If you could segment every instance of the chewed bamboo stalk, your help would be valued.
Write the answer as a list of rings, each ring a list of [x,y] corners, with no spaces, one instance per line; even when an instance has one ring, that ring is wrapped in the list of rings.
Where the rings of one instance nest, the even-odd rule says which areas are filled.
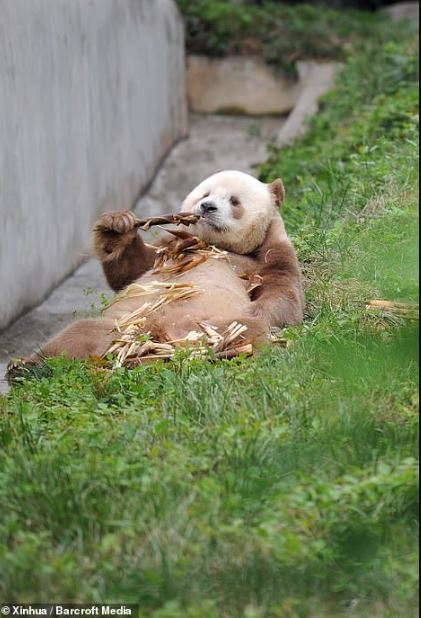
[[[189,271],[204,262],[209,258],[218,259],[227,259],[228,253],[213,246],[210,246],[201,239],[182,230],[168,230],[176,239],[157,249],[157,254],[153,268],[153,273],[168,276],[175,276]]]
[[[192,213],[180,213],[176,214],[172,214],[156,216],[142,219],[137,219],[134,227],[139,228],[145,231],[149,230],[153,226],[164,225],[168,224],[181,225],[191,225],[196,223],[200,220],[200,216]]]

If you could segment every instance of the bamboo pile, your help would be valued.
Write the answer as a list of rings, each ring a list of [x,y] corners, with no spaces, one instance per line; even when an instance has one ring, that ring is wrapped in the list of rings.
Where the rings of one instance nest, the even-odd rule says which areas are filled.
[[[154,295],[153,300],[144,302],[135,310],[126,314],[116,322],[114,330],[115,338],[102,358],[113,357],[112,368],[125,367],[133,367],[146,362],[172,359],[179,349],[184,349],[189,358],[232,358],[241,354],[251,355],[253,350],[252,344],[245,344],[243,335],[248,327],[238,322],[232,323],[221,333],[216,326],[205,322],[198,324],[198,330],[189,331],[183,339],[164,341],[154,340],[146,325],[148,317],[167,304],[188,299],[202,291],[192,283],[179,283],[172,281],[163,281],[162,278],[173,277],[189,271],[209,259],[226,259],[227,253],[207,244],[197,237],[183,230],[172,229],[166,231],[173,235],[173,240],[158,248],[152,272],[160,276],[161,280],[153,281],[146,284],[133,284],[117,295],[112,304],[131,298]],[[181,213],[177,215],[167,215],[138,220],[135,226],[146,231],[151,227],[165,224],[188,225],[196,223],[201,217],[188,213]]]
[[[163,341],[154,340],[150,332],[145,330],[147,318],[156,311],[165,305],[178,300],[189,298],[200,293],[200,289],[190,283],[174,283],[152,282],[145,285],[133,284],[115,298],[115,302],[127,298],[132,298],[159,293],[155,299],[144,303],[134,311],[125,315],[121,319],[116,321],[114,331],[116,335],[111,345],[102,357],[106,358],[113,355],[112,368],[118,368],[124,366],[131,368],[146,362],[172,359],[178,349],[185,349],[189,358],[231,358],[240,354],[252,355],[253,351],[252,344],[244,344],[243,335],[248,327],[237,322],[231,323],[221,334],[215,326],[205,322],[197,324],[200,330],[191,330],[183,339]]]

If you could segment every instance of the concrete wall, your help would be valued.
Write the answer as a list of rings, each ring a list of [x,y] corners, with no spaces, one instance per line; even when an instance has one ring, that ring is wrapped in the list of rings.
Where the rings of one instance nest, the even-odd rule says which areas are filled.
[[[0,329],[22,312],[42,300],[57,283],[77,266],[90,249],[90,228],[97,215],[106,210],[130,208],[150,180],[162,158],[174,142],[186,133],[187,126],[184,86],[184,36],[182,22],[173,0],[0,0]]]

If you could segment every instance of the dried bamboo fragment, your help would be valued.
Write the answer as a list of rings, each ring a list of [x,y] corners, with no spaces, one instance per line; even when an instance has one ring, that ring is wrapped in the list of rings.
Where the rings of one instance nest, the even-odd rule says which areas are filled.
[[[287,348],[291,346],[292,342],[284,337],[283,337],[282,333],[282,329],[277,328],[273,328],[270,330],[269,337],[269,341],[273,344],[279,345],[279,346]]]
[[[388,313],[401,318],[409,320],[415,320],[419,319],[419,304],[415,302],[403,302],[374,299],[366,302],[366,309],[386,314]]]

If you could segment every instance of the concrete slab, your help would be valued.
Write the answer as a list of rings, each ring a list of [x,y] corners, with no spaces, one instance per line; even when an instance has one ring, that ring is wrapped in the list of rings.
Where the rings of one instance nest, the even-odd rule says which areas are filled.
[[[250,173],[254,172],[258,163],[264,161],[267,155],[267,144],[275,139],[281,122],[279,118],[259,118],[224,116],[204,116],[196,115],[191,118],[191,129],[189,138],[176,146],[164,162],[148,191],[138,202],[135,211],[143,216],[179,211],[183,199],[198,183],[211,174],[224,169],[235,169]],[[101,293],[111,297],[112,292],[108,289],[99,264],[96,260],[89,259],[76,272],[53,291],[46,301],[14,322],[0,337],[0,393],[7,391],[7,384],[2,380],[6,364],[11,357],[19,357],[29,354],[46,339],[55,334],[76,318],[96,315],[101,307]]]
[[[90,259],[79,268],[76,272],[53,291],[46,301],[17,320],[0,336],[0,362],[6,362],[12,357],[20,357],[30,353],[43,341],[52,336],[74,319],[82,317],[93,316],[99,312],[101,305],[101,293],[105,293],[111,296],[112,292],[107,288],[100,265],[96,260]]]
[[[192,114],[190,120],[190,134],[188,139],[181,142],[173,149],[165,161],[146,195],[141,197],[135,208],[136,213],[145,217],[160,213],[178,212],[185,197],[194,187],[211,174],[227,169],[233,169],[253,174],[259,164],[267,158],[267,143],[274,141],[280,128],[285,122],[285,118],[275,117],[254,118],[245,116],[205,115]]]
[[[0,362],[0,395],[5,394],[9,391],[9,387],[6,381],[3,376],[4,376],[6,369],[7,364],[5,363]]]

